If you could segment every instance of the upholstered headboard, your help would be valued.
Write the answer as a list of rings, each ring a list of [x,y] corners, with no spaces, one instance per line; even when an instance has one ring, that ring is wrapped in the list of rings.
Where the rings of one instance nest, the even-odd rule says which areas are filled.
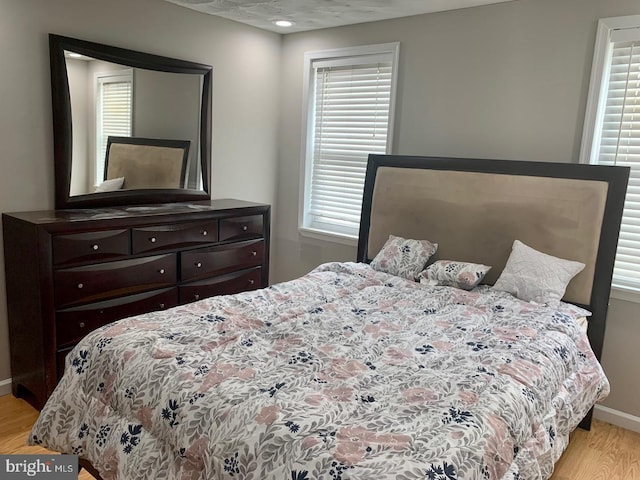
[[[169,188],[176,189],[183,188],[185,178],[190,141],[157,139],[153,139],[137,137],[119,137],[109,136],[106,151],[104,179],[124,178],[123,189],[162,189]]]
[[[589,335],[595,355],[600,359],[614,261],[629,169],[624,167],[610,167],[570,164],[516,161],[370,155],[366,178],[357,260],[368,262],[377,254],[390,234],[415,239],[426,239],[439,244],[438,252],[431,260],[444,259],[474,262],[493,266],[484,282],[493,284],[506,264],[513,242],[517,239],[538,250],[557,257],[582,262],[587,267],[569,283],[564,299],[588,308],[593,314],[589,324]]]

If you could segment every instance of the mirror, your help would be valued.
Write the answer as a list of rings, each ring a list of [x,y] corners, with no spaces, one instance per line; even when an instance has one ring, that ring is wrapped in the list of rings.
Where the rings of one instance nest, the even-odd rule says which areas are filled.
[[[54,139],[55,209],[177,202],[210,199],[209,180],[211,148],[211,84],[212,68],[206,65],[50,34],[49,38],[50,52]],[[164,172],[162,165],[170,165],[171,169]],[[115,169],[116,161],[124,167]],[[119,158],[110,159],[117,151]]]

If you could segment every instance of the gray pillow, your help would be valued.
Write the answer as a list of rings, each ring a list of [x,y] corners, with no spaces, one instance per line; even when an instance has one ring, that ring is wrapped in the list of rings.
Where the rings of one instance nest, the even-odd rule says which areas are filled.
[[[390,235],[388,239],[380,251],[372,261],[370,266],[377,270],[412,280],[416,280],[416,275],[421,272],[429,259],[436,251],[438,245],[427,240],[414,240]]]
[[[460,262],[448,260],[439,260],[428,266],[419,276],[420,283],[437,286],[450,286],[466,290],[470,290],[477,286],[491,268],[490,266],[467,262]]]

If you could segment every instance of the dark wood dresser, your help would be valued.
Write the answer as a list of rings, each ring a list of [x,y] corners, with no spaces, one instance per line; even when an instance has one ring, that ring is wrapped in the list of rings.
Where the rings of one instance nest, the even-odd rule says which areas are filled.
[[[52,392],[63,372],[66,354],[88,332],[107,323],[133,315],[167,308],[216,295],[236,293],[268,286],[269,267],[270,205],[234,200],[208,200],[200,202],[92,209],[46,211],[3,214],[3,229],[13,395],[24,398],[39,410]]]

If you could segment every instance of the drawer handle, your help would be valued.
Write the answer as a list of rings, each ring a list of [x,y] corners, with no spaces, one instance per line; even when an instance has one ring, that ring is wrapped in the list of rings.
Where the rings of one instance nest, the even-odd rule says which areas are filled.
[[[161,274],[164,274],[165,273],[165,269],[164,268],[160,268],[158,272]]]
[[[195,264],[196,268],[200,268],[202,267],[202,263],[200,262],[196,262]]]
[[[94,251],[99,249],[99,245],[98,244],[94,244],[93,243],[92,248]]]
[[[164,303],[160,303],[159,306],[160,309],[164,309],[165,308],[165,304]]]
[[[150,237],[149,240],[152,243],[156,243],[157,240],[156,237]]]
[[[249,279],[248,282],[250,285],[254,285],[255,282],[254,279]]]
[[[247,231],[248,230],[248,226],[247,225],[243,225],[242,228],[243,231]]]
[[[82,289],[84,287],[83,283],[78,283],[77,287],[78,289]]]
[[[257,256],[257,251],[252,251],[251,254],[254,258],[255,257]]]
[[[199,300],[200,296],[199,294],[194,294],[194,298],[195,300]]]
[[[85,328],[85,323],[83,322],[79,322],[78,326],[82,329]]]
[[[203,236],[207,236],[208,234],[207,230],[202,230],[201,233]]]

